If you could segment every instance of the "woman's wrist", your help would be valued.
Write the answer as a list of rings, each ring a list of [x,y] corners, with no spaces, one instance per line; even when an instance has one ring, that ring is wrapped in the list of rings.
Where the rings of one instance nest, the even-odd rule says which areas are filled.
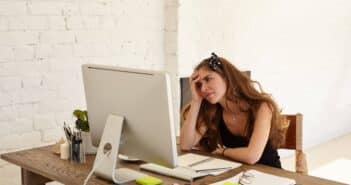
[[[202,102],[202,100],[200,101],[192,100],[191,102],[191,106],[196,107],[200,107]]]
[[[225,157],[225,152],[227,148],[223,148],[222,152],[222,156]]]

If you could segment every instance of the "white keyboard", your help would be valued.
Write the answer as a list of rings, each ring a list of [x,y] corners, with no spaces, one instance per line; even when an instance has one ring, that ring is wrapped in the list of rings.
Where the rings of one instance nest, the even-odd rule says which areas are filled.
[[[196,178],[208,175],[208,173],[198,173],[191,169],[190,168],[182,167],[173,168],[173,169],[162,166],[155,164],[151,163],[147,163],[147,164],[140,165],[140,168],[146,170],[150,171],[164,175],[179,178],[185,180],[191,181]]]
[[[117,170],[116,168],[115,174],[116,180],[122,183],[130,182],[136,180],[138,178],[142,177],[147,176],[147,175],[134,170],[129,169],[125,168],[118,168]]]

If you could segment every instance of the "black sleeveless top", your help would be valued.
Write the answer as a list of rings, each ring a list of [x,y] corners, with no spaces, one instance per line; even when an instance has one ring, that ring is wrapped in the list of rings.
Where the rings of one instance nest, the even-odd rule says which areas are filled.
[[[247,147],[249,143],[249,140],[242,136],[237,136],[232,134],[228,129],[225,124],[223,119],[222,118],[219,126],[220,128],[220,134],[222,142],[225,147],[233,148],[242,147]],[[268,142],[258,163],[274,167],[281,168],[280,156],[278,154],[277,150],[272,148],[272,147],[269,141]]]

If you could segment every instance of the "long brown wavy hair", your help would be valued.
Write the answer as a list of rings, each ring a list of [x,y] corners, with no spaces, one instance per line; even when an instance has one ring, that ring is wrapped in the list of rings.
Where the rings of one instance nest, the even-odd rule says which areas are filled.
[[[239,110],[248,114],[247,124],[245,130],[245,138],[249,139],[252,134],[257,111],[262,103],[267,103],[272,112],[271,129],[270,127],[269,142],[273,148],[277,148],[282,141],[283,135],[281,132],[281,122],[280,111],[277,105],[270,95],[263,91],[259,82],[250,79],[249,76],[240,71],[232,64],[224,58],[218,57],[214,54],[212,54],[213,56],[204,60],[194,68],[197,70],[204,68],[217,73],[223,78],[227,86],[225,97],[227,100],[239,104]],[[222,118],[222,107],[218,104],[212,104],[204,99],[201,105],[198,116],[196,126],[197,131],[200,133],[200,127],[204,125],[207,129],[199,143],[200,147],[208,151],[212,151],[216,149],[218,143],[221,143],[219,131],[219,124]],[[190,103],[182,109],[182,122],[184,121],[187,113],[190,108]],[[254,88],[257,84],[258,89]]]

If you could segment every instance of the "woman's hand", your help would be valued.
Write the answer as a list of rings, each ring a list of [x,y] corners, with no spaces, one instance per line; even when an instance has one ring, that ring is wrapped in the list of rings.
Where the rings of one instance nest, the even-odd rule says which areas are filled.
[[[200,80],[200,77],[197,71],[194,71],[192,75],[190,76],[189,81],[190,88],[191,90],[192,100],[197,103],[201,103],[203,99],[203,96],[202,98],[200,94],[200,90],[197,86],[197,84]]]
[[[224,152],[226,148],[225,147],[225,146],[218,144],[216,149],[212,152],[212,154],[224,156]]]

